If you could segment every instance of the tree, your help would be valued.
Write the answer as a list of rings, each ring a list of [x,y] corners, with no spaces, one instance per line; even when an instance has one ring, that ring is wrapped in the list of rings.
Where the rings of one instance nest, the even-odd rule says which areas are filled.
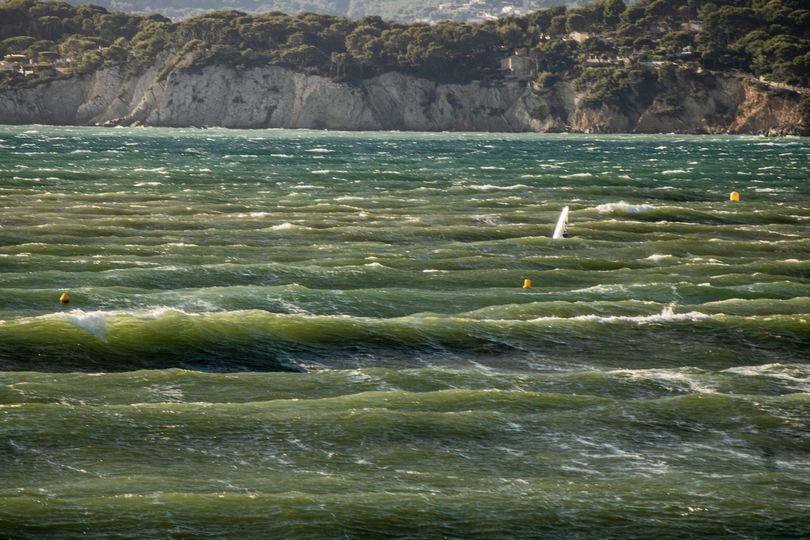
[[[524,44],[524,37],[522,28],[514,22],[511,22],[498,27],[497,34],[502,44],[508,47],[513,48],[521,46]]]
[[[16,36],[3,40],[0,44],[0,51],[3,54],[11,54],[23,52],[30,47],[36,42],[36,38],[29,36]]]
[[[611,29],[615,29],[618,25],[621,19],[621,16],[626,8],[623,0],[608,0],[604,6],[603,15],[603,21],[607,28]]]

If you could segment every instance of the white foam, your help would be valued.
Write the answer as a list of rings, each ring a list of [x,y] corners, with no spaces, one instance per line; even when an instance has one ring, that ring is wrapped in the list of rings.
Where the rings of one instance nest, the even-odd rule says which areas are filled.
[[[532,320],[532,322],[541,322],[553,320],[576,320],[603,323],[628,322],[642,324],[651,324],[682,321],[697,321],[710,319],[714,316],[699,312],[675,313],[673,306],[669,305],[664,307],[660,313],[648,315],[634,316],[612,316],[584,315],[567,318],[559,317],[540,317]]]
[[[269,227],[273,230],[287,230],[292,229],[297,227],[294,224],[287,222],[280,224]]]
[[[658,261],[669,258],[673,258],[673,255],[667,254],[654,254],[645,258],[645,260]]]
[[[75,309],[65,315],[66,319],[72,324],[86,331],[100,340],[106,342],[107,340],[107,319],[115,312],[99,311],[86,312],[80,309]]]
[[[595,209],[601,213],[623,212],[628,213],[643,213],[651,210],[655,208],[654,206],[645,204],[638,204],[636,205],[627,203],[623,201],[619,201],[618,203],[609,203],[598,205]]]
[[[669,305],[664,307],[660,313],[656,314],[640,316],[607,316],[587,315],[574,317],[574,319],[592,321],[601,323],[624,322],[634,322],[643,324],[679,321],[694,321],[711,319],[712,316],[699,312],[675,313],[673,306]]]
[[[309,171],[313,174],[317,174],[321,175],[333,173],[346,173],[349,171],[344,170],[322,169],[318,169]]]
[[[468,186],[472,189],[479,191],[505,190],[512,190],[519,189],[528,188],[528,186],[524,184],[517,184],[504,186],[500,186],[489,184],[485,184],[483,185],[474,185]]]
[[[575,173],[567,175],[563,175],[559,178],[580,178],[593,177],[592,173],[585,172],[583,173]]]
[[[791,387],[805,392],[810,391],[810,372],[804,368],[794,367],[789,367],[778,364],[766,364],[755,366],[737,366],[723,370],[723,372],[753,377],[767,377],[783,381],[791,386]]]
[[[691,392],[698,393],[717,393],[717,387],[706,382],[708,381],[701,381],[696,378],[705,372],[695,372],[693,367],[686,369],[621,369],[613,370],[607,373],[614,375],[618,375],[627,377],[631,380],[656,380],[664,382],[673,383],[687,386]]]
[[[662,171],[662,174],[667,175],[671,175],[687,173],[690,172],[684,169],[673,169],[671,170],[666,170]]]
[[[261,218],[270,216],[273,213],[269,212],[250,212],[248,213],[239,213],[235,214],[235,217],[246,217]]]

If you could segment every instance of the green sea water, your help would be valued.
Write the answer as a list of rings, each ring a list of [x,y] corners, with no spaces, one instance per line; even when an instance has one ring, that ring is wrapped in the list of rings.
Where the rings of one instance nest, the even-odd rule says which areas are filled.
[[[737,137],[355,133],[271,130],[115,129],[23,126],[0,128],[0,538],[549,537],[697,537],[798,538],[810,536],[810,141]],[[571,207],[569,238],[552,241],[551,232],[562,206]],[[734,189],[742,194],[739,204],[727,201]]]

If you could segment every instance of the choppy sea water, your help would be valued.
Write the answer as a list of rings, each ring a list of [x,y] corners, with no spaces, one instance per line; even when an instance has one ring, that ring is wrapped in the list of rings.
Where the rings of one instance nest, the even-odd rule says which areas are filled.
[[[730,137],[352,133],[107,128],[0,127],[0,537],[384,537],[646,537],[651,536],[808,537],[810,528],[810,141]],[[563,205],[571,207],[570,238],[549,239]],[[731,190],[741,192],[741,203],[727,201]],[[57,302],[63,290],[72,295],[69,305]]]

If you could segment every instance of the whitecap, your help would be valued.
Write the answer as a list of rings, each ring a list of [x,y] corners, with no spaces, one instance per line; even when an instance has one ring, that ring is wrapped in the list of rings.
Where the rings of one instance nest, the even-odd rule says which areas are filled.
[[[531,322],[539,322],[569,320],[586,321],[600,323],[631,322],[641,324],[652,324],[669,322],[688,321],[697,321],[706,320],[723,314],[710,315],[703,313],[694,311],[683,313],[675,313],[673,306],[669,305],[664,307],[660,313],[647,315],[634,316],[614,315],[616,316],[582,315],[568,318],[560,317],[540,317],[532,320]]]
[[[673,255],[667,254],[653,254],[645,258],[645,260],[658,261],[669,258],[673,257]]]
[[[711,319],[713,317],[704,313],[694,311],[683,313],[675,313],[673,306],[669,305],[664,307],[660,313],[640,316],[608,316],[586,315],[574,317],[574,319],[579,320],[591,321],[601,323],[626,322],[633,322],[642,324],[653,323],[658,323],[678,321],[695,321]]]
[[[653,205],[642,204],[634,205],[621,201],[617,203],[609,203],[598,205],[595,209],[601,213],[609,213],[618,211],[628,213],[641,213],[649,211],[655,208]]]
[[[114,312],[98,311],[86,312],[80,309],[75,309],[65,315],[65,318],[72,324],[86,331],[103,342],[107,342],[107,319]]]
[[[469,188],[479,191],[504,190],[513,190],[517,189],[528,188],[529,186],[522,184],[517,184],[504,186],[500,186],[489,184],[482,185],[470,185]]]

